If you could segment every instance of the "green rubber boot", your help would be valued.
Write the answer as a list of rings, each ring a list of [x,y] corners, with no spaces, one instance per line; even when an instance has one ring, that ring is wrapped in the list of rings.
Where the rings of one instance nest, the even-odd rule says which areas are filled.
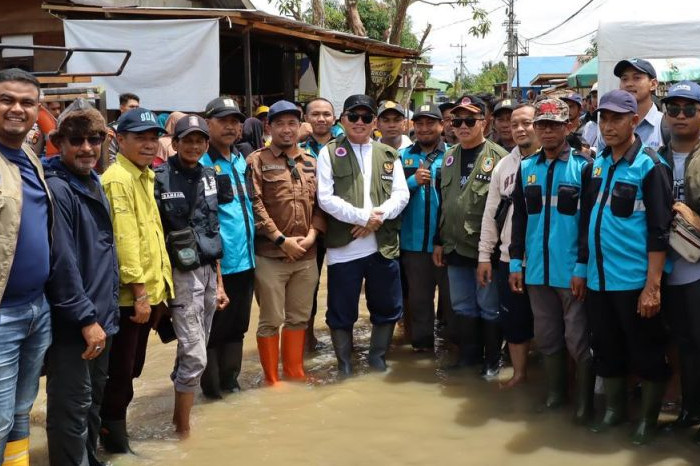
[[[589,358],[577,364],[576,385],[577,390],[576,397],[576,409],[574,417],[574,423],[578,425],[584,425],[591,421],[594,410],[594,398],[595,376],[592,359]]]
[[[639,421],[632,436],[632,443],[635,445],[643,445],[649,443],[653,438],[657,430],[657,421],[661,408],[663,396],[665,392],[666,386],[666,382],[655,382],[643,381],[642,386],[641,416]]]
[[[547,381],[548,390],[546,401],[539,411],[558,408],[565,404],[567,391],[567,367],[566,352],[562,350],[550,355],[544,355],[543,360]]]
[[[611,427],[618,425],[626,419],[626,407],[627,403],[626,390],[626,379],[623,377],[603,378],[606,400],[606,408],[602,420],[598,423],[592,426],[590,430],[597,433],[601,433],[606,431]]]

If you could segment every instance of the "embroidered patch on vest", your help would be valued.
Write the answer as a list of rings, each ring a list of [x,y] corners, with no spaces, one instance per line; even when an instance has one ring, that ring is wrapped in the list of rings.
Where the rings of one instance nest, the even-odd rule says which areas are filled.
[[[486,157],[482,163],[482,171],[486,172],[487,173],[491,171],[494,167],[494,159],[491,157]]]
[[[267,165],[263,165],[261,170],[264,172],[274,170],[284,170],[286,166],[282,165],[270,164],[265,164]]]
[[[452,165],[454,162],[454,157],[451,155],[447,157],[445,161],[445,165],[448,167]]]
[[[347,151],[346,149],[342,147],[338,147],[335,151],[335,155],[338,157],[344,157],[347,155]]]
[[[204,186],[204,193],[205,197],[217,194],[217,190],[215,178],[212,176],[206,176],[202,178]]]
[[[536,183],[537,180],[536,175],[532,174],[533,175],[528,175],[527,179],[527,183],[529,184],[533,184]]]
[[[176,199],[180,198],[185,200],[185,196],[183,192],[163,192],[165,193],[161,193],[161,199],[163,200]]]
[[[218,174],[218,173],[222,173],[220,172],[222,171],[220,166],[218,165],[214,165],[215,172]]]
[[[595,167],[593,171],[592,177],[601,177],[602,175],[602,167]]]
[[[393,181],[393,176],[389,174],[381,174],[381,179],[385,181]]]
[[[383,165],[383,169],[386,174],[392,174],[393,172],[394,165],[393,162],[384,162]]]
[[[491,176],[480,173],[479,173],[475,175],[475,179],[478,181],[480,181],[490,183],[491,179]]]

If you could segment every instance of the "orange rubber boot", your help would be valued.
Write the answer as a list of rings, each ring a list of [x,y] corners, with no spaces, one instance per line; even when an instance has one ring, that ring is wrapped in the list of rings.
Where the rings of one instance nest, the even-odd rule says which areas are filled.
[[[268,337],[257,337],[257,343],[260,360],[263,370],[266,382],[270,385],[276,384],[279,380],[278,368],[279,356],[279,334]]]
[[[303,365],[303,358],[306,329],[293,330],[283,329],[282,334],[282,347],[283,369],[284,376],[289,379],[304,380],[305,376]]]

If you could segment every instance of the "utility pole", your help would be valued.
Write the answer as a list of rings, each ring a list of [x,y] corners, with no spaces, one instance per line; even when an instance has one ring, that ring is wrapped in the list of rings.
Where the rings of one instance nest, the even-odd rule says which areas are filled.
[[[505,44],[506,44],[507,70],[507,97],[512,97],[512,82],[514,77],[516,64],[515,62],[518,55],[519,49],[517,38],[517,25],[521,23],[515,20],[514,6],[515,0],[507,0],[508,5],[506,10],[507,20],[503,24],[506,28],[507,36]]]
[[[459,59],[459,82],[463,81],[466,76],[466,68],[464,60],[464,49],[466,45],[463,41],[463,36],[460,36],[460,44],[451,44],[450,47],[456,48],[460,48]]]

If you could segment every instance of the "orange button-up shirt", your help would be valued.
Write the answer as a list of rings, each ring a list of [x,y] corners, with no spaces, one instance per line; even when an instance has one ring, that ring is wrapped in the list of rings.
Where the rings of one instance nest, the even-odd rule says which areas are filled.
[[[267,257],[278,258],[287,257],[284,253],[269,237],[278,230],[288,237],[300,236],[305,237],[312,227],[319,232],[325,231],[325,218],[316,201],[316,159],[295,145],[286,153],[275,145],[270,146],[251,153],[248,158],[248,174],[251,178],[253,190],[253,209],[255,217],[256,236],[255,245],[256,254]],[[315,243],[300,260],[314,259],[316,255],[316,247]]]

